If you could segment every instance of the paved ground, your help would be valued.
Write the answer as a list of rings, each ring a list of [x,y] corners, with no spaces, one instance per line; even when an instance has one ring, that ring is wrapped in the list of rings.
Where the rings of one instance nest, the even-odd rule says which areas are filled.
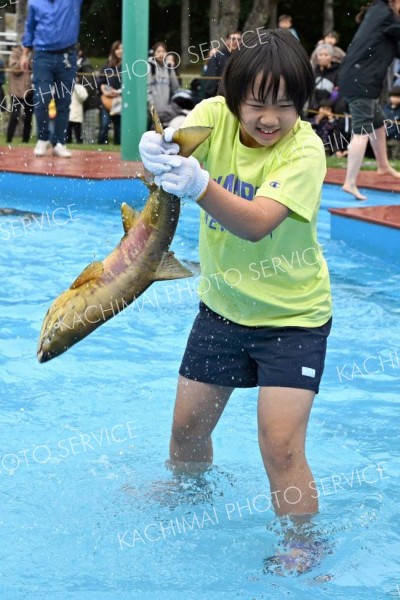
[[[2,146],[0,150],[0,171],[19,173],[50,175],[62,177],[90,178],[95,179],[135,178],[139,174],[143,174],[143,168],[141,162],[131,162],[123,161],[118,152],[110,152],[105,149],[101,151],[90,151],[74,150],[72,158],[68,159],[53,158],[49,150],[47,157],[35,158],[31,147],[21,148]],[[364,171],[360,173],[358,183],[360,187],[390,191],[400,192],[400,180],[387,176],[378,176],[374,171]],[[345,170],[329,168],[325,182],[340,185],[344,182]]]

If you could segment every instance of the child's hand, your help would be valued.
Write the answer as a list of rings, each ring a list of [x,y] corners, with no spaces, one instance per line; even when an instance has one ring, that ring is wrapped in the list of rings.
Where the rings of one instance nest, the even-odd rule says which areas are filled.
[[[209,173],[205,170],[201,168],[199,162],[193,157],[186,158],[182,157],[178,157],[166,156],[166,164],[171,165],[171,169],[160,174],[155,177],[155,183],[166,191],[179,197],[199,201],[203,196],[207,189],[209,178]],[[172,164],[173,159],[180,161],[180,165]]]
[[[179,151],[179,146],[175,143],[168,143],[164,141],[161,135],[153,131],[144,132],[139,144],[139,150],[143,164],[146,170],[155,175],[159,175],[167,171],[169,171],[175,166],[180,166],[180,158],[175,156]]]

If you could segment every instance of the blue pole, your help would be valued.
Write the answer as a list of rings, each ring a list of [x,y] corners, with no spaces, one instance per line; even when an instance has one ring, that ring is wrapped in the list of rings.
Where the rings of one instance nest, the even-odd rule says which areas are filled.
[[[127,160],[139,160],[138,146],[141,136],[147,129],[147,71],[149,19],[149,0],[123,0],[122,31],[123,53],[123,66],[122,81],[123,91],[122,98],[121,145],[122,159]]]

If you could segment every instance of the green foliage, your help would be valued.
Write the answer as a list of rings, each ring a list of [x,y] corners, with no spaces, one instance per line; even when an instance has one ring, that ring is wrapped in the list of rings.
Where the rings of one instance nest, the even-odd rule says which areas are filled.
[[[86,0],[82,7],[81,41],[88,55],[98,55],[107,56],[112,42],[121,37],[122,0]],[[149,46],[160,40],[166,42],[170,49],[180,53],[181,38],[180,34],[181,6],[180,0],[150,0],[150,21]],[[294,23],[308,52],[312,51],[316,43],[322,34],[323,22],[323,0],[309,0],[305,3],[301,3],[296,0],[280,0],[277,14],[288,13],[292,15]],[[354,35],[356,28],[354,17],[366,0],[336,0],[334,4],[335,16],[335,29],[342,35],[340,45],[345,50]],[[196,46],[209,40],[209,0],[190,0],[191,10],[191,43]],[[253,4],[253,0],[241,0],[240,26],[242,27]],[[134,26],[131,35],[135,35]]]
[[[82,14],[80,41],[85,52],[89,57],[93,55],[108,56],[111,45],[115,40],[121,39],[122,31],[122,0],[88,0],[82,4]]]

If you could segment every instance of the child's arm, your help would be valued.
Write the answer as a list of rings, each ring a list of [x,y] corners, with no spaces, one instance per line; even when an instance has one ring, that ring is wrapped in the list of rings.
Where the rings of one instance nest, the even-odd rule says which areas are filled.
[[[232,233],[243,239],[254,242],[259,241],[272,232],[291,213],[287,207],[272,199],[258,195],[250,202],[241,198],[218,185],[214,180],[210,179],[204,195],[198,202],[203,209],[224,227]]]
[[[159,159],[161,165],[157,165],[159,174],[154,179],[156,184],[161,186],[164,190],[180,197],[194,200],[224,227],[232,233],[243,239],[254,242],[259,241],[269,234],[289,215],[290,211],[287,207],[275,200],[261,196],[257,196],[250,202],[241,198],[225,189],[210,178],[208,172],[202,169],[199,163],[194,157],[186,158],[179,156],[161,155],[152,158],[156,163]],[[143,165],[147,168],[146,162],[142,154]],[[151,166],[154,173],[154,165]]]

